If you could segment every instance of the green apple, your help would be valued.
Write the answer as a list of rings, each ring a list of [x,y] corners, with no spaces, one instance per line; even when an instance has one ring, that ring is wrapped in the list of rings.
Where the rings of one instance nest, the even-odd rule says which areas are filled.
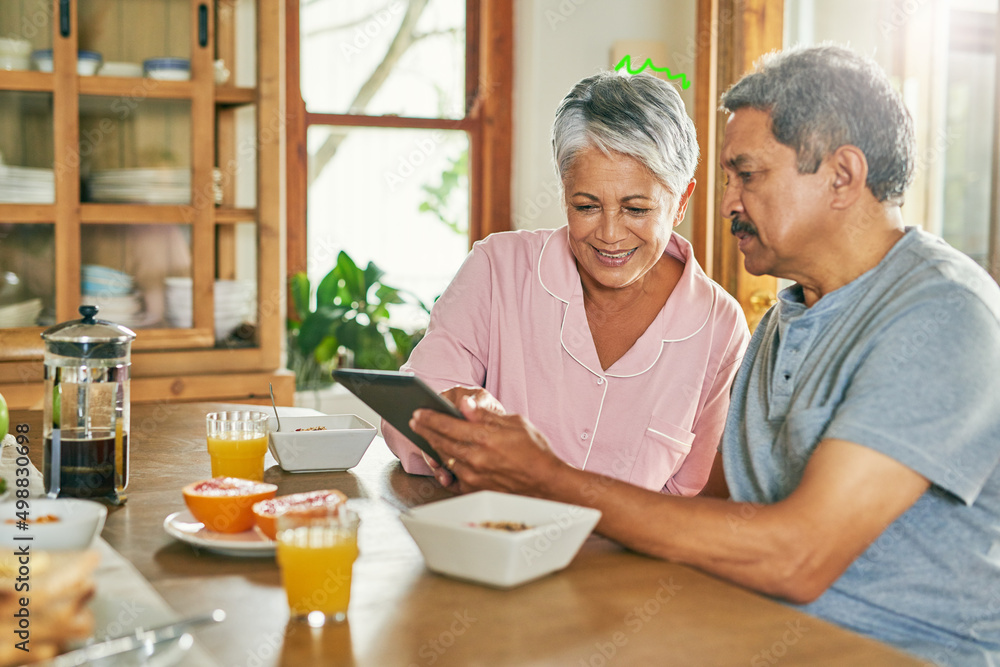
[[[0,394],[0,438],[7,434],[9,425],[9,414],[6,402],[2,394]]]

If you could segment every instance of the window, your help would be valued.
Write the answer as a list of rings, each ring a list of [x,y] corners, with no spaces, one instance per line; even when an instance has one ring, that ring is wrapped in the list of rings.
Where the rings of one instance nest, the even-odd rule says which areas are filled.
[[[918,225],[938,235],[988,269],[995,279],[1000,278],[1000,218],[998,188],[997,88],[998,0],[951,0],[947,2],[919,2],[915,0],[791,0],[785,4],[785,45],[817,43],[826,40],[849,44],[856,50],[874,57],[894,79],[914,119],[918,146],[914,185],[910,189],[902,212],[907,225]]]
[[[332,267],[340,250],[346,251],[360,267],[372,261],[385,271],[384,283],[414,291],[427,304],[442,292],[464,259],[471,242],[509,226],[511,38],[511,3],[475,0],[289,0],[288,4],[289,78],[289,273],[306,270],[314,286]]]

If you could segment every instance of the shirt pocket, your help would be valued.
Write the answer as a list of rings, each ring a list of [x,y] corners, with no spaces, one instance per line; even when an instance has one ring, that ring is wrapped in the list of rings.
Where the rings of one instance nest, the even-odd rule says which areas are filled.
[[[679,469],[690,452],[695,435],[690,431],[656,417],[652,417],[643,438],[628,482],[653,491],[660,491],[666,483]]]

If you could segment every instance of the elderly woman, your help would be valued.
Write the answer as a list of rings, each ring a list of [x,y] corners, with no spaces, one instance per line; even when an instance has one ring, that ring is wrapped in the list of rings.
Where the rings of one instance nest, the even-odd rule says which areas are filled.
[[[476,244],[458,274],[434,307],[428,331],[405,366],[454,402],[471,393],[479,403],[527,417],[547,438],[555,454],[570,465],[664,493],[695,495],[703,488],[712,469],[729,402],[729,388],[748,341],[748,329],[739,305],[703,273],[693,256],[691,245],[672,230],[681,222],[695,186],[693,175],[698,158],[695,130],[674,87],[648,74],[629,77],[607,72],[580,80],[559,106],[553,128],[554,159],[563,187],[568,224],[560,229],[498,233]],[[441,475],[406,438],[384,423],[387,442],[409,473]]]

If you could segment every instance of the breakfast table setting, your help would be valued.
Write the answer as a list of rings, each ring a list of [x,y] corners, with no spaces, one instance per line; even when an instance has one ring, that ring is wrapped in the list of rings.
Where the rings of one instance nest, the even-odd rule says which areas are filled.
[[[517,519],[520,505],[546,502],[478,493],[456,498],[430,478],[406,474],[374,429],[356,464],[341,470],[313,470],[308,462],[297,466],[286,453],[280,466],[270,437],[261,483],[275,486],[277,497],[322,490],[340,493],[357,518],[355,562],[347,570],[349,600],[345,617],[308,618],[291,607],[272,541],[255,528],[240,533],[216,534],[199,523],[187,537],[169,524],[188,512],[182,488],[213,477],[206,439],[206,415],[231,411],[262,411],[272,432],[277,426],[270,407],[213,403],[164,403],[132,406],[128,485],[119,503],[108,503],[103,529],[90,547],[101,553],[91,607],[96,618],[94,642],[193,617],[202,619],[140,661],[109,664],[404,666],[421,665],[750,665],[919,665],[918,659],[691,568],[633,553],[591,531],[595,510],[564,505],[542,524],[521,532],[491,530],[468,520]],[[32,463],[42,471],[41,411],[11,411],[11,427],[22,425]],[[284,428],[293,428],[296,419],[319,419],[312,409],[277,407]],[[351,415],[338,421],[354,432],[363,420]],[[413,522],[432,526],[422,534]],[[526,571],[545,560],[541,571]]]

